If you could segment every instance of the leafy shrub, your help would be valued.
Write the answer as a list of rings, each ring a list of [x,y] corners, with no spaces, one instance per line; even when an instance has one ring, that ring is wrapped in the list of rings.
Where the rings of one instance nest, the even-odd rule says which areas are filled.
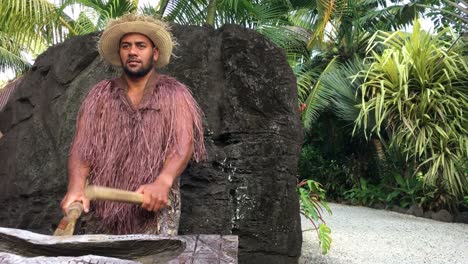
[[[423,185],[421,181],[416,177],[403,178],[400,174],[394,174],[394,179],[396,183],[396,186],[392,186],[391,188],[393,191],[387,195],[386,200],[386,204],[394,204],[400,206],[398,207],[407,208],[414,204],[420,204],[424,201],[423,198],[424,194],[423,193]]]
[[[328,195],[335,199],[339,197],[344,192],[346,187],[348,184],[344,168],[337,160],[331,160],[324,158],[319,149],[309,144],[305,144],[302,149],[301,156],[299,162],[299,174],[301,179],[312,179],[316,181],[325,183],[323,186]]]
[[[382,185],[377,185],[371,184],[364,178],[360,178],[359,185],[349,190],[344,193],[344,198],[354,204],[358,205],[371,206],[377,203],[381,203],[386,201],[386,194],[384,190]]]
[[[450,194],[445,201],[453,203],[456,199],[449,199],[450,196],[461,198],[468,193],[468,174],[458,165],[459,161],[468,156],[468,131],[466,127],[466,113],[468,105],[468,83],[466,58],[453,47],[454,37],[449,28],[443,29],[436,36],[421,30],[420,23],[416,20],[411,34],[402,31],[392,32],[378,32],[371,38],[366,61],[371,63],[368,68],[355,75],[354,79],[362,82],[356,95],[362,99],[359,105],[360,112],[355,122],[355,131],[363,131],[367,137],[376,136],[382,139],[389,135],[389,145],[398,146],[408,162],[414,161],[418,164],[416,169],[422,173],[424,184],[428,186],[436,186],[440,193]]]
[[[300,199],[301,209],[301,214],[305,216],[313,225],[315,230],[316,230],[320,245],[322,250],[322,254],[326,254],[331,247],[332,239],[330,235],[331,234],[331,230],[326,224],[323,218],[323,213],[325,209],[329,214],[333,214],[326,201],[325,190],[321,187],[319,183],[313,180],[303,180],[298,184],[297,188]]]
[[[464,196],[464,198],[461,202],[461,207],[467,209],[468,209],[468,196]]]

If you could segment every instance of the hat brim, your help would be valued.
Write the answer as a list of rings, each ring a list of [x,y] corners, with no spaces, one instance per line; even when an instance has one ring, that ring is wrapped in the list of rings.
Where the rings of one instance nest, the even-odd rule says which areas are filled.
[[[158,59],[155,63],[155,68],[162,68],[168,64],[172,53],[173,43],[170,33],[162,26],[157,24],[140,21],[133,21],[129,22],[126,22],[115,25],[104,31],[100,39],[99,46],[99,52],[106,61],[115,66],[121,66],[121,62],[119,52],[120,40],[125,34],[132,33],[139,33],[148,37],[159,50],[159,55]]]

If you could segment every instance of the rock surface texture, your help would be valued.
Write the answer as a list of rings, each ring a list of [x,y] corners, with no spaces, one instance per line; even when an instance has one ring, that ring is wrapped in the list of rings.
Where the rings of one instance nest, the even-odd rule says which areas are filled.
[[[176,56],[162,72],[174,76],[190,88],[205,114],[205,138],[209,156],[206,162],[189,166],[182,176],[182,215],[180,227],[180,234],[215,234],[239,236],[239,263],[297,263],[302,242],[298,199],[295,189],[297,164],[302,137],[297,110],[295,79],[281,50],[254,32],[232,26],[226,26],[218,30],[205,27],[190,27],[173,25],[173,32],[179,44],[174,52]],[[32,71],[27,74],[0,115],[0,129],[5,135],[0,141],[0,177],[3,183],[0,187],[0,226],[25,229],[50,235],[61,218],[59,203],[66,190],[67,178],[66,166],[67,154],[74,131],[76,115],[80,104],[90,88],[100,80],[120,75],[119,70],[106,65],[99,57],[96,48],[98,33],[74,38],[51,48],[37,59]]]

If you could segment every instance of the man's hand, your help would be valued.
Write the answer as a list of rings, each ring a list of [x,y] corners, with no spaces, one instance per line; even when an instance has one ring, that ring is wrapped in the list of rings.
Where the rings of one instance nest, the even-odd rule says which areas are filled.
[[[70,204],[77,201],[82,203],[83,204],[84,212],[88,214],[90,203],[90,202],[88,198],[86,198],[84,190],[69,190],[64,197],[61,202],[61,207],[64,214],[65,215],[67,214],[68,206],[69,208]]]
[[[156,212],[164,208],[168,205],[168,200],[169,192],[171,188],[171,184],[158,179],[154,183],[150,184],[142,185],[135,191],[138,193],[143,194],[143,202],[141,206],[146,210]]]

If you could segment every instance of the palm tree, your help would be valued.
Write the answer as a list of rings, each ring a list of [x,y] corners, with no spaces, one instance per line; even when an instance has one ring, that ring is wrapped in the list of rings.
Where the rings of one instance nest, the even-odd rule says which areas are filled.
[[[84,34],[104,29],[109,19],[116,18],[128,13],[133,13],[137,11],[138,1],[136,0],[69,0],[65,0],[62,4],[63,7],[71,6],[76,4],[81,7],[82,10],[77,21],[72,21],[72,27],[75,29],[79,29],[76,34]]]
[[[34,57],[45,50],[48,46],[58,43],[71,36],[79,35],[102,30],[109,18],[115,18],[129,12],[136,12],[138,1],[120,0],[66,0],[57,5],[52,4],[47,0],[0,0],[0,71],[12,70],[19,75],[27,71],[31,66],[24,54],[29,54]],[[75,4],[79,4],[82,10],[76,20],[73,20],[64,13],[65,8]]]
[[[300,104],[306,104],[303,113],[303,120],[306,127],[316,122],[321,112],[328,110],[323,105],[332,106],[331,101],[334,96],[326,96],[332,93],[334,88],[330,86],[318,85],[318,74],[329,68],[328,63],[334,63],[345,64],[357,58],[365,58],[367,43],[371,35],[378,30],[394,30],[403,28],[422,12],[424,8],[413,8],[411,3],[402,5],[398,3],[388,6],[386,1],[376,0],[350,0],[344,1],[330,2],[322,5],[321,11],[316,11],[317,15],[326,10],[330,10],[331,14],[324,13],[329,30],[319,34],[315,33],[309,36],[308,46],[310,57],[302,56],[300,64],[311,65],[308,71],[298,71],[298,80],[310,80],[309,84],[302,82],[298,88],[300,95],[309,94],[329,101],[316,100],[317,104],[308,104],[300,98]],[[305,12],[302,17],[293,16],[292,21],[311,32],[317,22],[323,20],[307,18]],[[307,77],[301,75],[310,73],[315,73]],[[305,113],[309,117],[304,117]],[[308,120],[311,116],[313,120]],[[333,4],[333,8],[329,7]]]
[[[468,26],[468,3],[463,0],[432,0],[430,1],[418,1],[417,6],[423,8],[427,10],[427,16],[430,17],[435,25],[440,28],[443,27],[450,27],[454,28],[457,32],[461,33],[465,32],[466,33],[468,29],[467,24]]]
[[[64,39],[66,33],[63,26],[67,22],[57,13],[57,7],[46,0],[0,0],[0,71],[12,70],[18,73],[24,72],[30,68],[30,64],[23,53],[29,53],[35,56],[42,51],[49,45],[59,42]]]

